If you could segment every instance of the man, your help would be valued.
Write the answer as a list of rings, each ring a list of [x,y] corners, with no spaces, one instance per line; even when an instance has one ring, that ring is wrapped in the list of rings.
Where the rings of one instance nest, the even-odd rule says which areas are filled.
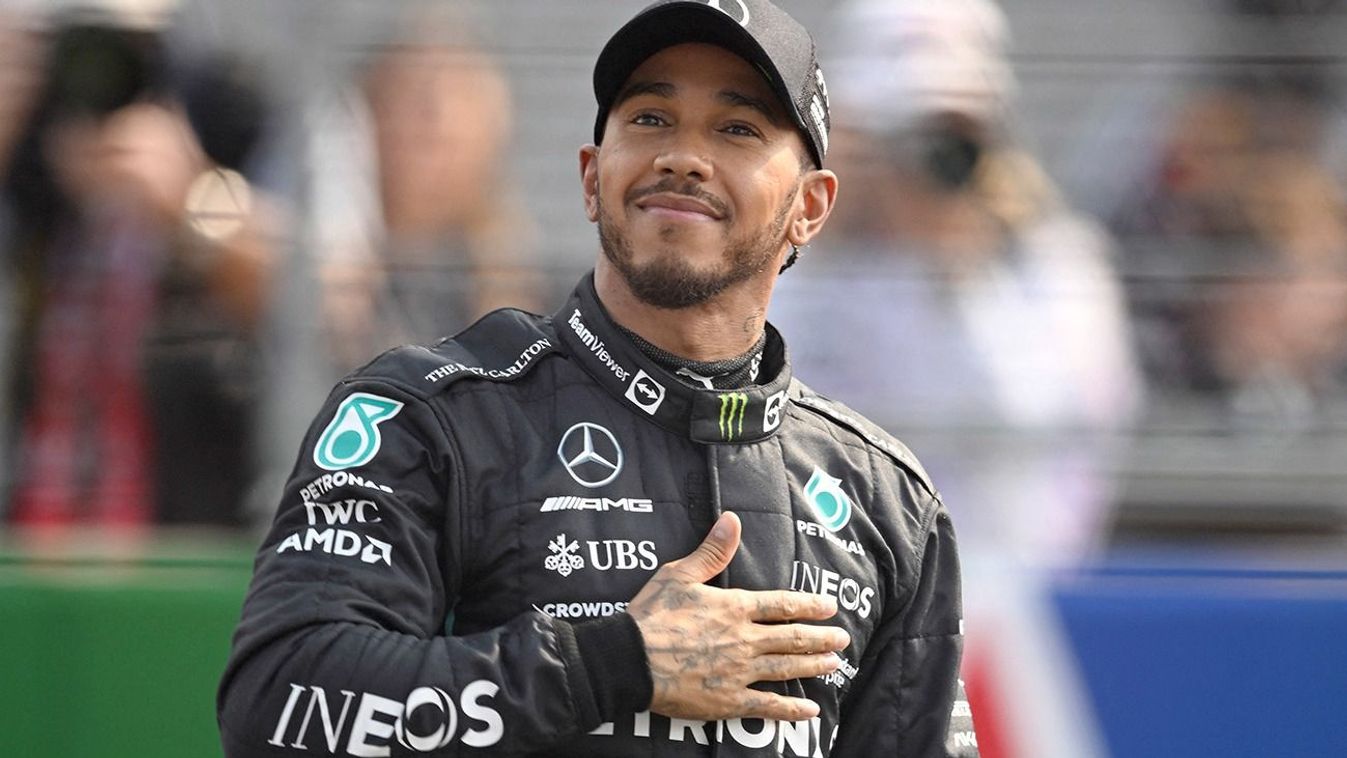
[[[783,341],[763,317],[776,276],[827,221],[838,180],[822,166],[827,144],[827,97],[808,32],[766,0],[706,3],[677,0],[648,7],[610,39],[595,67],[596,141],[580,151],[586,215],[597,224],[604,254],[553,318],[500,310],[449,341],[391,351],[340,384],[313,425],[260,558],[219,696],[221,729],[229,756],[460,754],[566,756],[941,755],[956,696],[960,641],[958,568],[949,516],[910,453],[883,432],[791,379]]]

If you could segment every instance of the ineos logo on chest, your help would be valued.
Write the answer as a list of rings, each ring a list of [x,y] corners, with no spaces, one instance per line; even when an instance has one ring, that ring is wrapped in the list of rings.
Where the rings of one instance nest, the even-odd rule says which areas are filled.
[[[614,435],[604,427],[590,422],[580,422],[569,428],[563,436],[557,450],[558,456],[569,475],[580,485],[591,488],[601,487],[616,478],[623,465],[623,453]]]

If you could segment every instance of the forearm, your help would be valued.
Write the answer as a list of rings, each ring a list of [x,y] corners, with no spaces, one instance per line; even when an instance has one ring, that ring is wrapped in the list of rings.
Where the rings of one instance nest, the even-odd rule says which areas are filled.
[[[228,758],[292,755],[295,747],[340,756],[404,755],[437,748],[442,756],[458,755],[466,748],[492,747],[493,755],[522,755],[554,746],[610,720],[645,707],[649,700],[649,676],[613,676],[611,666],[626,666],[639,651],[640,638],[629,618],[576,627],[532,612],[493,630],[469,636],[423,638],[359,623],[339,622],[304,627],[259,647],[250,657],[232,667],[221,688],[218,717]]]

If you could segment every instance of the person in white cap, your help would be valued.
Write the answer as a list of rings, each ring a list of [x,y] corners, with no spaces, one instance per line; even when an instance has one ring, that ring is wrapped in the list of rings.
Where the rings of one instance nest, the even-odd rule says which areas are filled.
[[[1038,164],[1013,138],[1012,107],[1016,86],[1006,55],[1008,29],[1002,12],[988,0],[857,0],[842,5],[834,17],[839,58],[830,78],[837,124],[835,163],[848,180],[847,193],[805,276],[784,279],[771,318],[784,329],[799,335],[792,359],[822,390],[844,398],[917,446],[959,516],[964,538],[1069,562],[1097,546],[1110,497],[1108,477],[1117,431],[1128,424],[1139,404],[1141,385],[1110,241],[1097,223],[1070,210]],[[838,335],[865,331],[867,350],[854,350]],[[836,298],[852,304],[844,310],[831,307]]]

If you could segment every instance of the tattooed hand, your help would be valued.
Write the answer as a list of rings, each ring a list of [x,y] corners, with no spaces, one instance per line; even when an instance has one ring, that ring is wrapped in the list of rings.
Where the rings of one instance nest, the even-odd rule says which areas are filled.
[[[755,690],[747,686],[757,681],[782,681],[830,673],[838,668],[840,660],[834,653],[849,645],[849,635],[841,628],[782,622],[826,619],[836,614],[836,601],[830,597],[791,591],[755,591],[710,587],[703,583],[725,570],[740,545],[741,525],[737,516],[725,512],[716,523],[705,541],[687,557],[662,565],[627,607],[643,635],[655,689],[650,709],[665,716],[704,720],[749,717],[799,721],[818,715],[819,707],[814,701]]]

